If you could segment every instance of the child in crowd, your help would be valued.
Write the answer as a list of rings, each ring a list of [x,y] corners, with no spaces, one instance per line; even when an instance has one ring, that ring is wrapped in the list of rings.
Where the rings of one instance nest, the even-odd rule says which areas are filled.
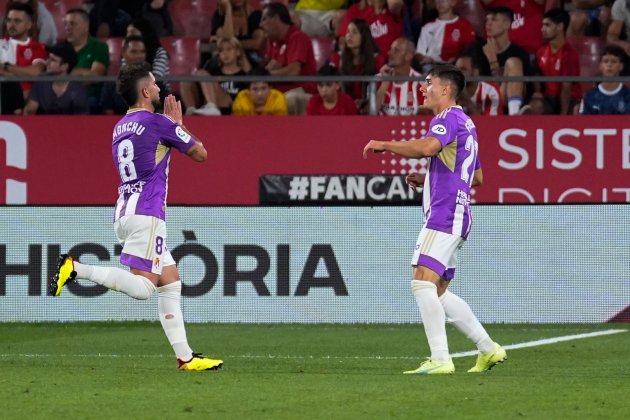
[[[306,110],[306,115],[357,115],[357,108],[351,96],[341,91],[341,83],[337,81],[321,81],[317,83],[318,94],[313,95],[308,102]],[[338,76],[339,72],[336,68],[329,64],[321,67],[317,74],[320,76]]]
[[[596,87],[585,94],[580,106],[580,114],[630,114],[630,88],[621,82],[615,81],[603,81]],[[627,58],[625,51],[620,46],[608,45],[604,50],[600,59],[600,70],[603,77],[616,77],[620,76]]]
[[[288,115],[288,112],[286,100],[282,92],[271,88],[270,84],[266,81],[253,81],[249,84],[249,88],[239,92],[232,105],[232,115],[247,116],[268,115],[283,116]],[[269,76],[269,72],[264,69],[257,68],[251,71],[251,76]]]

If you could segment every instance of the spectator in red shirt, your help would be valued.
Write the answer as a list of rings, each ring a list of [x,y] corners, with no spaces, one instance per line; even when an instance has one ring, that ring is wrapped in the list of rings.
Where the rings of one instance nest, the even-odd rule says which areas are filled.
[[[357,115],[357,108],[351,96],[341,91],[341,84],[337,81],[321,81],[317,83],[318,94],[313,95],[308,102],[306,110],[306,115]],[[337,76],[340,74],[337,68],[327,63],[318,70],[318,76]]]
[[[42,73],[46,68],[46,61],[48,54],[44,45],[29,37],[29,33],[34,24],[33,17],[34,11],[29,5],[15,2],[8,5],[8,9],[6,23],[8,37],[0,40],[0,76],[36,76]],[[27,98],[32,85],[30,82],[21,82],[20,84],[23,94],[23,99]]]
[[[438,18],[435,20],[424,25],[417,43],[416,51],[417,55],[416,59],[423,65],[446,62],[449,63],[454,63],[457,58],[463,51],[467,47],[474,42],[476,38],[473,26],[468,20],[457,15],[454,11],[456,0],[436,0],[435,4],[438,12]]]
[[[293,24],[289,11],[285,5],[280,3],[269,3],[264,6],[261,21],[261,26],[267,37],[267,45],[264,63],[265,68],[273,76],[314,76],[317,69],[312,44],[310,38]],[[285,94],[290,115],[304,115],[306,104],[311,94],[317,91],[314,83],[306,83],[292,83],[274,84],[274,87]]]
[[[385,63],[383,55],[379,54],[375,43],[371,35],[368,23],[362,19],[355,19],[348,26],[345,36],[345,47],[342,51],[341,55],[338,53],[333,53],[330,58],[330,63],[339,69],[342,75],[367,76],[374,76]],[[349,94],[355,101],[360,113],[367,112],[368,97],[367,96],[367,83],[359,82],[345,82],[343,85],[345,92]]]
[[[361,0],[349,7],[341,22],[338,32],[339,43],[342,49],[345,39],[345,34],[349,24],[356,19],[363,19],[367,21],[370,29],[371,34],[381,54],[386,55],[393,41],[403,35],[403,23],[402,14],[404,6],[404,0]]]
[[[512,10],[514,17],[511,25],[510,38],[513,42],[526,50],[530,55],[534,55],[543,42],[540,30],[544,13],[548,2],[554,0],[481,0],[484,6],[488,9],[500,7],[506,7]]]
[[[536,54],[536,65],[538,74],[546,76],[580,76],[580,62],[578,53],[566,40],[566,33],[570,20],[569,13],[559,7],[548,11],[544,15],[542,26],[542,35],[547,44],[539,48]],[[580,103],[582,94],[580,85],[576,82],[546,82],[543,86],[537,82],[530,102],[531,114],[558,114],[565,115],[574,113],[574,108]]]

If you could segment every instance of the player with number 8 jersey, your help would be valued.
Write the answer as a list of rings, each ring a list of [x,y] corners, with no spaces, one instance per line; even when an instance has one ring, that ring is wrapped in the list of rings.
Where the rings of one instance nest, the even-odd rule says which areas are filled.
[[[120,183],[118,189],[118,199],[113,220],[117,220],[122,216],[135,214],[152,216],[165,220],[165,213],[170,155],[172,147],[185,154],[197,142],[168,115],[154,113],[142,108],[136,108],[128,111],[115,126],[113,133],[113,141],[112,148],[113,160],[120,177]]]
[[[168,248],[165,218],[169,165],[171,149],[175,148],[197,162],[204,162],[207,158],[207,153],[202,143],[183,127],[181,104],[171,94],[165,98],[163,115],[154,112],[160,105],[159,89],[147,63],[124,65],[118,77],[118,91],[130,107],[127,113],[115,126],[113,133],[112,153],[115,166],[120,178],[118,197],[114,214],[114,229],[118,240],[122,246],[121,263],[129,267],[130,272],[114,267],[105,267],[83,264],[66,254],[60,256],[55,274],[49,285],[50,295],[59,296],[63,286],[77,279],[86,279],[139,300],[149,299],[157,290],[160,322],[176,356],[178,369],[192,371],[215,370],[221,367],[222,360],[210,359],[192,351],[187,340],[181,308],[181,281],[175,262]]]

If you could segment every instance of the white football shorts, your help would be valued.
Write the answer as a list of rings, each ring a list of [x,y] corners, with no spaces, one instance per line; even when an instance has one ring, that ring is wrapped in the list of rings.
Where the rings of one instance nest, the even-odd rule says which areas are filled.
[[[118,241],[123,247],[120,259],[121,264],[133,268],[138,269],[160,275],[164,266],[174,265],[175,262],[166,245],[166,225],[165,221],[152,216],[142,215],[128,215],[120,218],[114,224],[114,228]]]
[[[450,280],[454,278],[458,252],[463,245],[465,241],[461,236],[446,233],[430,229],[423,227],[418,237],[412,259],[411,266],[421,266],[426,267],[434,271],[446,280]]]

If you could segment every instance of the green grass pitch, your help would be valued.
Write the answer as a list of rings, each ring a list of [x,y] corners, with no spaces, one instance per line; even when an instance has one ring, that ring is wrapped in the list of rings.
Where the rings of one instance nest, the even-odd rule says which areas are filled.
[[[486,374],[469,374],[465,371],[474,364],[474,356],[455,358],[456,374],[448,376],[401,375],[401,371],[417,367],[428,353],[422,325],[294,325],[192,324],[187,325],[189,341],[195,350],[223,358],[225,367],[217,372],[180,372],[175,369],[175,359],[158,323],[47,323],[43,324],[0,324],[0,418],[5,419],[320,419],[605,419],[630,419],[630,333],[626,332],[533,347],[508,350],[508,361]],[[610,329],[630,329],[628,324],[591,325],[489,325],[488,329],[494,339],[504,345]],[[470,342],[449,326],[449,345],[453,353],[474,349]]]

